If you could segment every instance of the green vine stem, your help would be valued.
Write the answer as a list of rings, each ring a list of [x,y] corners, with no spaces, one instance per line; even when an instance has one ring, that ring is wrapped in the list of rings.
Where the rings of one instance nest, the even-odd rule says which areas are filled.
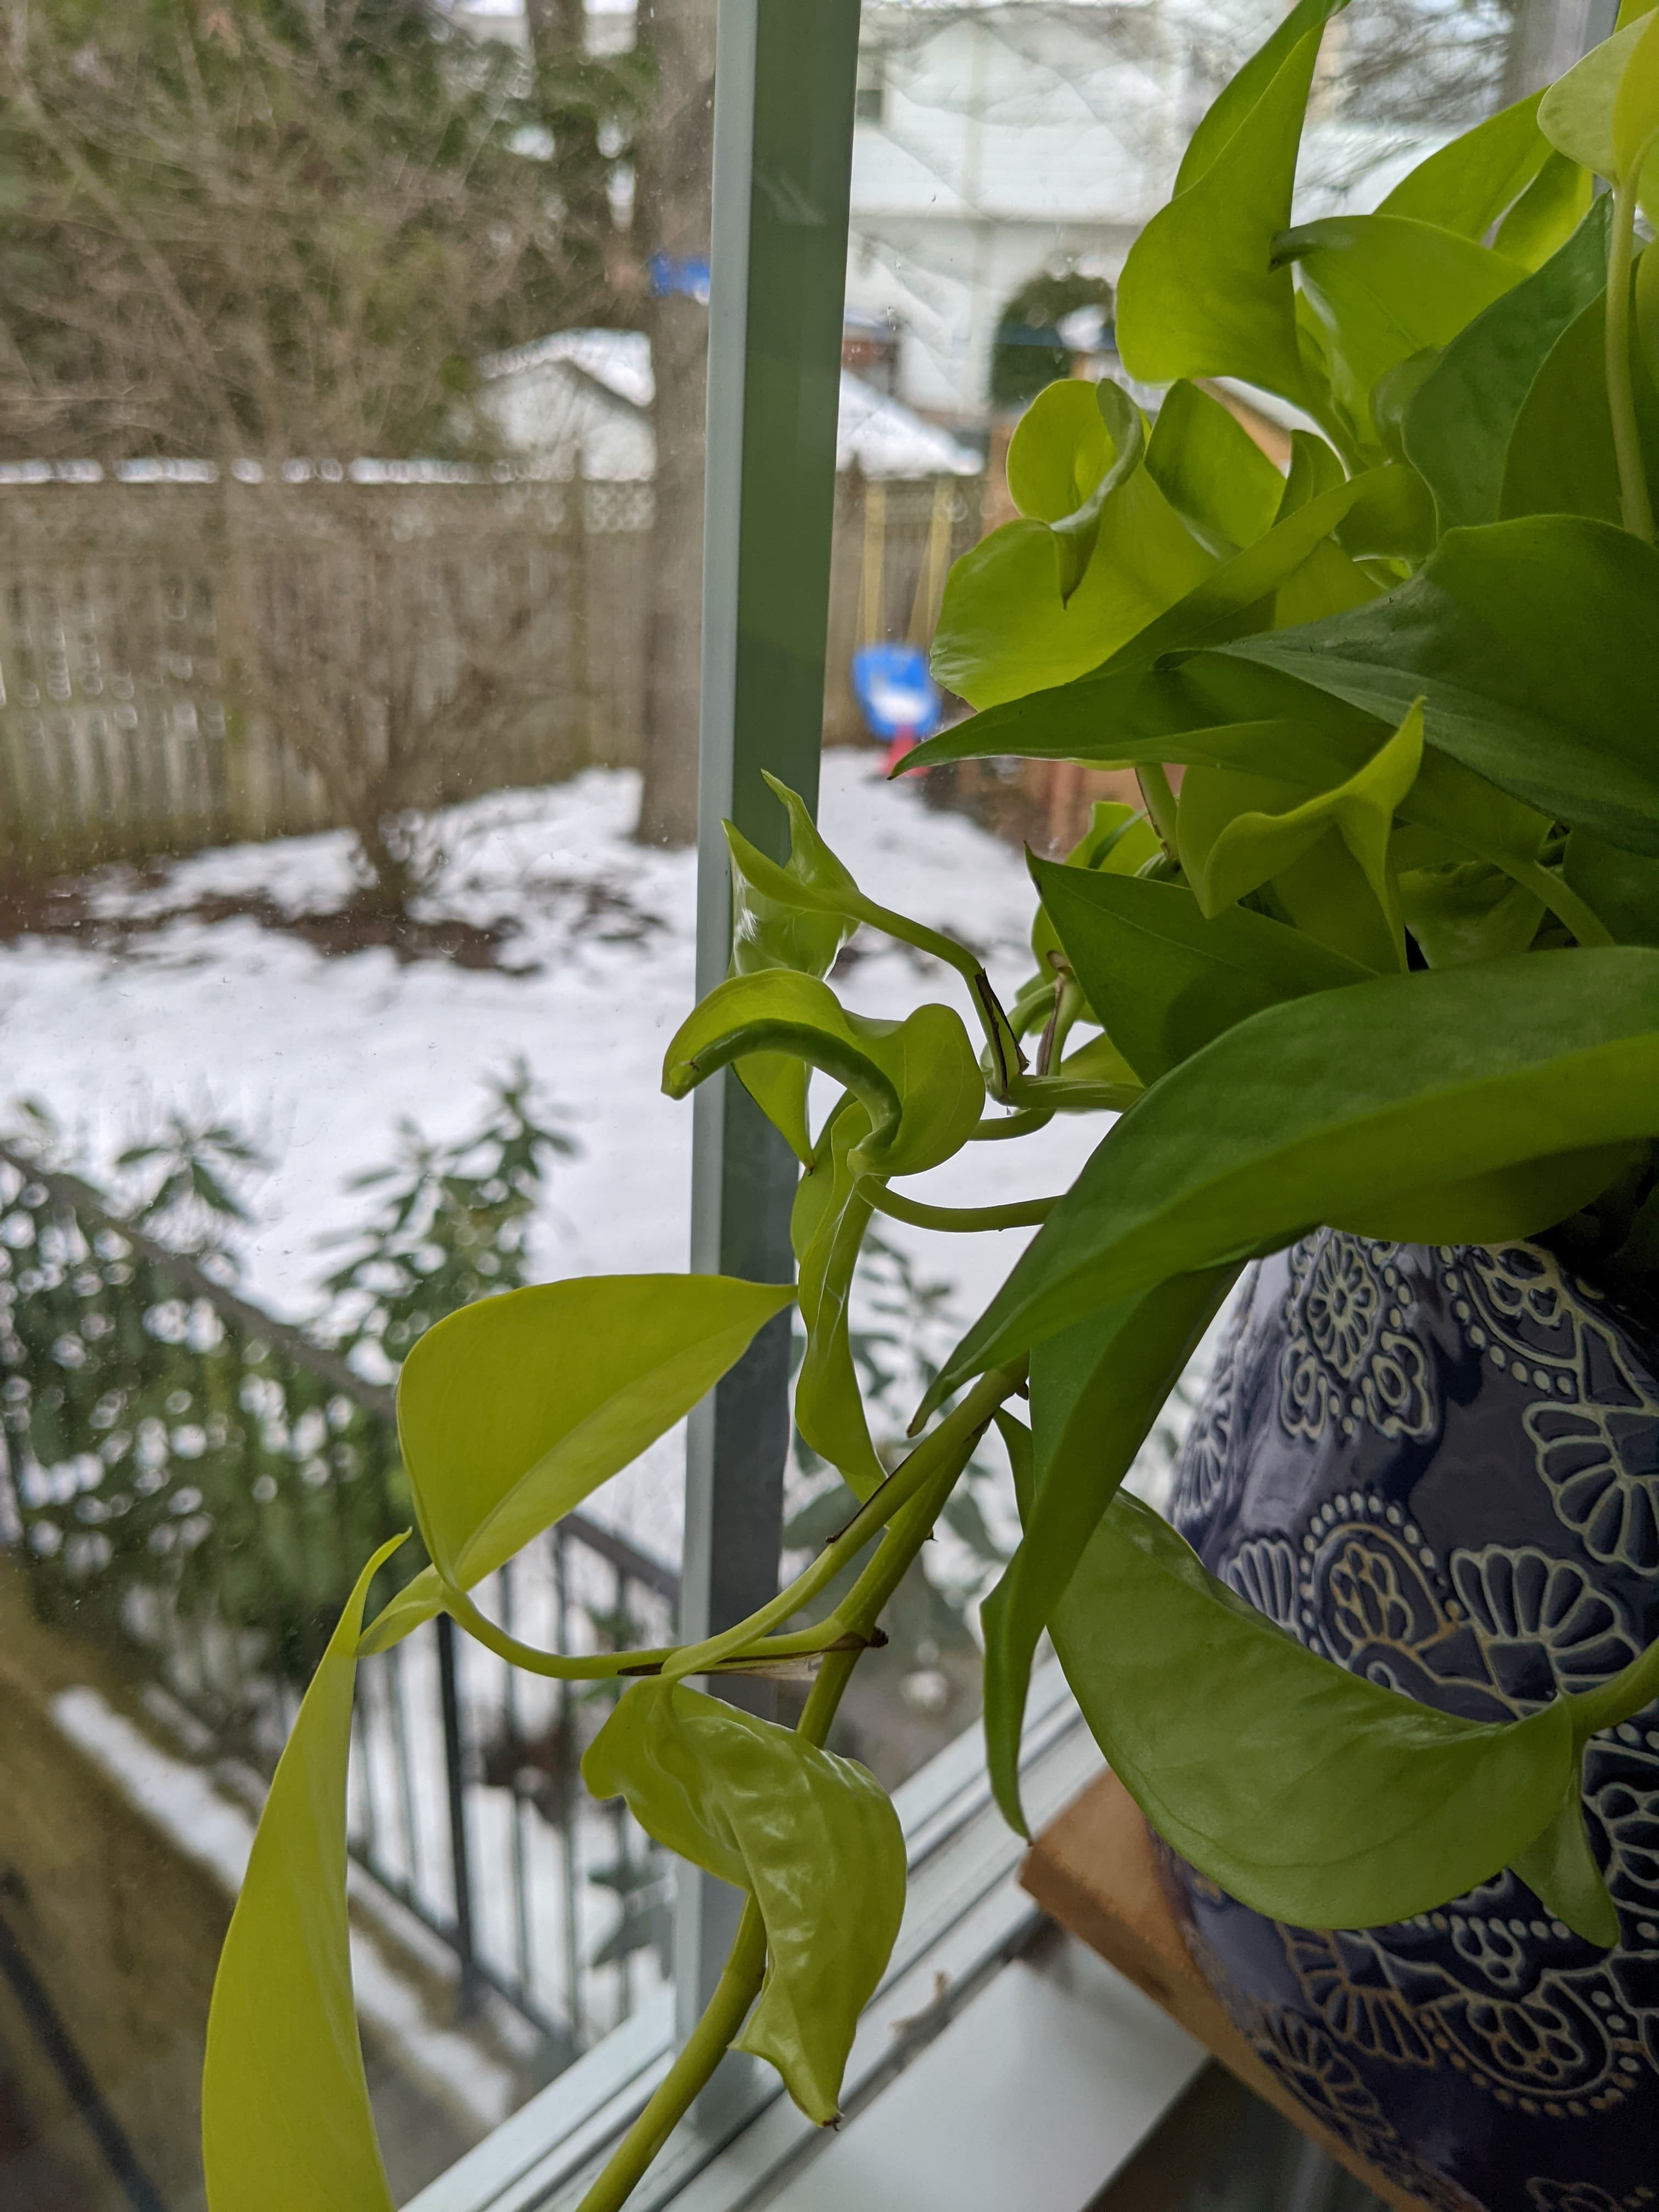
[[[1170,860],[1178,859],[1177,803],[1164,766],[1160,763],[1146,763],[1135,769],[1136,778],[1149,817]]]
[[[676,1656],[680,1647],[673,1646],[574,1656],[547,1651],[521,1642],[484,1616],[466,1593],[448,1583],[443,1585],[445,1609],[474,1640],[521,1670],[554,1680],[580,1680],[647,1674],[659,1670]],[[763,1667],[781,1660],[821,1656],[837,1648],[847,1632],[830,1624],[821,1624],[802,1631],[758,1638],[730,1662],[732,1671]]]
[[[1606,379],[1620,488],[1622,514],[1625,529],[1649,544],[1655,539],[1655,520],[1643,454],[1635,400],[1632,346],[1631,302],[1635,229],[1641,161],[1632,163],[1630,174],[1615,187],[1606,319]]]
[[[1002,1116],[985,1118],[969,1134],[969,1142],[991,1142],[1018,1139],[1036,1133],[1054,1119],[1054,1109],[1024,1109]]]
[[[823,1746],[863,1646],[873,1639],[878,1616],[897,1588],[999,1407],[1023,1381],[1024,1366],[984,1376],[961,1407],[910,1455],[904,1467],[925,1460],[923,1474],[869,1565],[838,1612],[861,1647],[836,1650],[826,1657],[806,1701],[795,1732],[811,1743]],[[711,2077],[758,1996],[765,1970],[765,1933],[758,1908],[751,1896],[744,1905],[736,1937],[709,2004],[665,2076],[578,2206],[578,2212],[619,2212]]]
[[[958,1208],[938,1206],[905,1198],[873,1178],[866,1178],[859,1188],[877,1212],[919,1228],[951,1233],[969,1233],[1040,1225],[1059,1202],[1058,1195],[983,1207]]]

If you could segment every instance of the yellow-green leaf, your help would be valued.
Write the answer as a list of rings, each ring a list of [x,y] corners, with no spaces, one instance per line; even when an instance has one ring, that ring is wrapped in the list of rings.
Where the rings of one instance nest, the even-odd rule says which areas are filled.
[[[463,1308],[425,1333],[404,1364],[398,1389],[398,1431],[422,1534],[434,1565],[447,1582],[465,1589],[501,1565],[679,1421],[744,1352],[757,1330],[793,1301],[794,1289],[721,1277],[669,1274],[580,1278],[511,1292]]]
[[[755,1897],[767,1935],[767,1967],[760,1996],[737,2046],[775,2065],[800,2111],[820,2126],[836,2119],[843,2072],[860,2014],[884,1973],[902,1917],[907,1872],[904,1839],[890,1802],[863,1766],[814,1746],[800,1736],[672,1681],[638,1682],[627,1692],[582,1759],[583,1778],[596,1797],[623,1796],[642,1827],[665,1847]]]
[[[346,1785],[358,1634],[370,1582],[402,1538],[383,1546],[362,1572],[304,1698],[272,1781],[216,1974],[209,2019],[203,2089],[203,2148],[209,2212],[392,2212],[392,2201],[377,2145],[352,1997],[346,1891]]]

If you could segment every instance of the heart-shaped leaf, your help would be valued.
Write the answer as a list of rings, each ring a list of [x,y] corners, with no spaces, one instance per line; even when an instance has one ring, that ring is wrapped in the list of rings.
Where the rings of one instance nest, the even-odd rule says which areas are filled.
[[[1476,1724],[1437,1711],[1311,1654],[1206,1572],[1181,1538],[1143,1504],[1121,1492],[1109,1507],[1055,1611],[1051,1631],[1068,1680],[1110,1765],[1171,1846],[1231,1894],[1272,1918],[1317,1929],[1383,1925],[1433,1910],[1489,1880],[1528,1852],[1555,1820],[1577,1769],[1569,1701],[1559,1699],[1513,1724]],[[1556,1893],[1546,1903],[1596,1941],[1604,1920],[1587,1926],[1580,1897]],[[1527,1862],[1531,1877],[1547,1874],[1536,1852]]]
[[[1170,503],[1208,551],[1223,561],[1256,542],[1277,520],[1285,485],[1278,470],[1229,409],[1188,380],[1173,385],[1160,406],[1147,448],[1146,466]]]
[[[766,1929],[768,1967],[759,1999],[737,2046],[775,2065],[800,2111],[820,2126],[836,2119],[842,2075],[860,2014],[881,1979],[898,1931],[904,1900],[907,1854],[892,1804],[866,1770],[781,1728],[671,1681],[639,1682],[628,1690],[582,1759],[583,1778],[596,1797],[623,1796],[639,1824],[659,1844],[754,1897]]]
[[[369,1585],[400,1538],[380,1548],[361,1574],[305,1695],[272,1780],[216,1977],[209,2019],[203,2087],[203,2154],[210,2212],[392,2212],[392,2199],[379,2152],[353,2004],[346,1891],[346,1788],[358,1637]]]
[[[398,1388],[398,1432],[428,1552],[441,1578],[463,1590],[499,1566],[680,1420],[740,1356],[761,1327],[793,1302],[793,1289],[715,1276],[646,1275],[582,1278],[513,1291],[462,1308],[422,1336],[402,1368]]]

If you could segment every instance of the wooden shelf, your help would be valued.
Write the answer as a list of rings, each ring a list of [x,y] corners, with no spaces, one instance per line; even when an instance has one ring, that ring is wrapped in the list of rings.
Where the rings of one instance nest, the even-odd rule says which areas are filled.
[[[1265,2064],[1232,2024],[1193,1964],[1158,1871],[1150,1836],[1139,1810],[1114,1775],[1103,1775],[1038,1837],[1023,1865],[1020,1879],[1024,1888],[1058,1923],[1115,1966],[1175,2019],[1254,2094],[1278,2111],[1395,2212],[1425,2212],[1420,2200],[1407,2196],[1310,2116]]]

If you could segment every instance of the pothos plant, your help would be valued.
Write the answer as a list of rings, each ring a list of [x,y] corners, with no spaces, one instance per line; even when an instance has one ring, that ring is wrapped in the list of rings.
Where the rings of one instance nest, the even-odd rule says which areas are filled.
[[[1659,1648],[1606,1686],[1498,1726],[1453,1719],[1310,1654],[1222,1587],[1121,1479],[1243,1266],[1318,1225],[1438,1244],[1551,1235],[1611,1291],[1640,1300],[1659,1279],[1659,575],[1651,492],[1659,460],[1659,250],[1640,245],[1659,165],[1659,15],[1626,0],[1617,33],[1547,94],[1511,106],[1422,162],[1373,214],[1291,225],[1297,143],[1324,27],[1345,0],[1301,0],[1206,115],[1119,288],[1119,343],[1134,376],[1170,387],[1153,422],[1113,383],[1052,386],[1024,417],[1007,459],[1016,520],[957,563],[936,650],[940,675],[981,711],[910,757],[918,764],[1014,754],[1134,769],[1146,811],[1107,805],[1064,864],[1034,863],[1036,974],[1005,1009],[970,950],[881,904],[854,882],[788,791],[787,860],[732,833],[732,969],[668,1046],[664,1087],[677,1097],[731,1066],[799,1157],[793,1285],[690,1277],[588,1279],[514,1291],[453,1315],[414,1345],[398,1389],[402,1439],[428,1564],[364,1630],[370,1559],[306,1699],[272,1790],[222,1964],[209,2034],[204,2145],[213,2212],[387,2205],[350,2007],[344,1898],[344,1776],[354,1666],[440,1610],[515,1664],[550,1676],[630,1678],[584,1765],[659,1842],[747,1893],[736,1945],[704,2020],[584,2201],[586,2212],[622,2205],[728,2045],[769,2060],[810,2118],[831,2120],[856,2020],[883,1972],[903,1905],[904,1847],[890,1804],[825,1738],[849,1676],[989,1425],[1000,1427],[1014,1469],[1024,1540],[984,1608],[986,1742],[998,1800],[1018,1823],[1020,1720],[1035,1650],[1046,1628],[1110,1764],[1175,1849],[1247,1905],[1304,1926],[1367,1926],[1425,1912],[1512,1866],[1575,1931],[1606,1945],[1618,1929],[1580,1812],[1582,1747],[1659,1694]],[[701,1644],[587,1657],[526,1650],[483,1615],[469,1590],[677,1421],[792,1302],[805,1329],[795,1424],[857,1496],[848,1523],[771,1604]],[[873,1449],[850,1348],[849,1301],[860,1247],[878,1214],[947,1234],[1041,1224],[1001,1290],[944,1364],[896,1468]],[[979,1144],[1030,1139],[1067,1115],[1098,1116],[1102,1141],[1068,1191],[1021,1205],[945,1209],[904,1194],[908,1180]],[[962,977],[981,1039],[944,1003],[881,1022],[847,1009],[823,978],[860,926],[931,954]],[[817,1666],[798,1727],[782,1730],[691,1686],[787,1656]],[[1237,378],[1302,411],[1286,474],[1267,461],[1203,380]],[[793,1624],[874,1540],[868,1564],[822,1619]],[[816,1128],[807,1116],[811,1070],[839,1094]]]

